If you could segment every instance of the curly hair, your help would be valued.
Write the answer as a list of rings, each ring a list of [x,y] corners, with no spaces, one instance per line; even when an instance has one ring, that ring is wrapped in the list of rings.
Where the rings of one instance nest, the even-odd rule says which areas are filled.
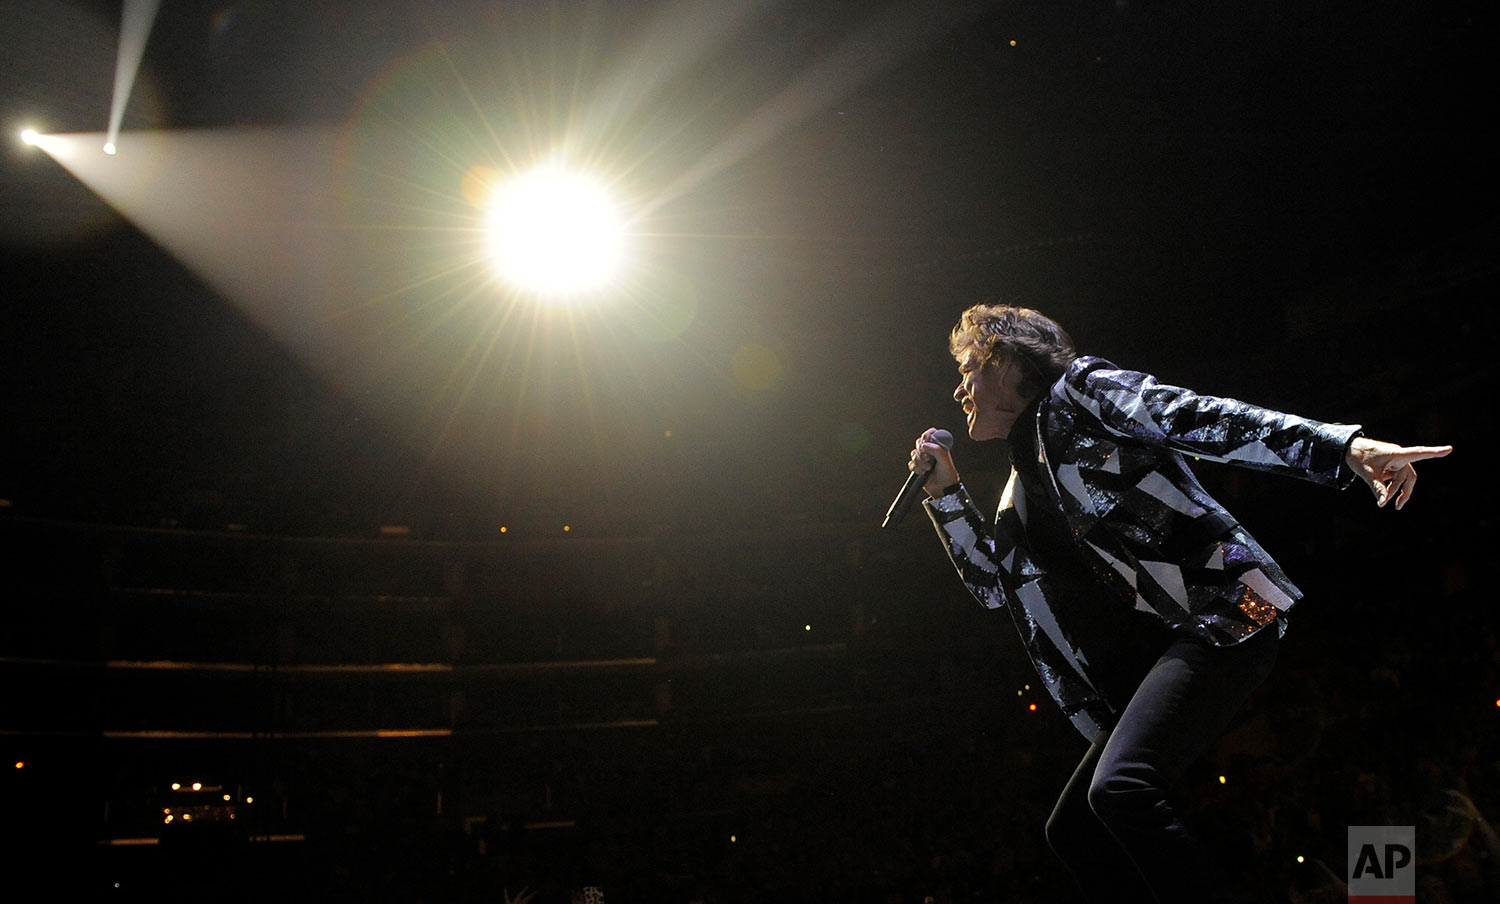
[[[1072,339],[1059,324],[1036,310],[1004,304],[977,304],[964,311],[949,337],[950,353],[961,363],[970,352],[976,353],[976,363],[983,367],[1000,358],[1020,363],[1024,373],[1018,392],[1029,399],[1038,396],[1060,378],[1077,355]]]

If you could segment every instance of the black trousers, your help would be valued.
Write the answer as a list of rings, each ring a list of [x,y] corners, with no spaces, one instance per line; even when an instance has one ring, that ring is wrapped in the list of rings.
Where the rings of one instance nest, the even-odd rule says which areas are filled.
[[[1270,626],[1234,647],[1218,647],[1193,639],[1174,639],[1143,679],[1112,731],[1100,732],[1064,789],[1046,826],[1047,842],[1066,864],[1089,902],[1145,902],[1202,904],[1217,900],[1224,893],[1210,853],[1183,822],[1170,793],[1187,768],[1218,738],[1241,706],[1272,670],[1280,641],[1277,626]]]

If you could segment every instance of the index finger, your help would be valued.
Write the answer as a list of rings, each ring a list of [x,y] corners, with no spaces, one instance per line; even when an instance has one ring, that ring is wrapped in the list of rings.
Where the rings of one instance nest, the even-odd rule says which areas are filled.
[[[1426,446],[1404,447],[1394,453],[1393,457],[1404,462],[1410,462],[1445,457],[1452,452],[1453,448],[1450,444],[1443,446]]]

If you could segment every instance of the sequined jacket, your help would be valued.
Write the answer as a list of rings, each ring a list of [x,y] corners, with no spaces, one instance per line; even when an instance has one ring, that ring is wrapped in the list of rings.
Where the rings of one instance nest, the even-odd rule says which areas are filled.
[[[1322,423],[1164,384],[1147,374],[1120,369],[1099,357],[1077,358],[1035,409],[1035,421],[1014,426],[1035,432],[1041,487],[1026,487],[1013,470],[993,523],[984,518],[962,487],[925,505],[961,577],[973,596],[988,608],[1008,608],[1045,686],[1075,726],[1088,738],[1114,723],[1117,712],[1090,679],[1089,654],[1059,624],[1058,614],[1071,603],[1062,590],[1079,584],[1049,575],[1026,542],[1027,508],[1044,505],[1060,508],[1067,528],[1093,572],[1086,586],[1151,615],[1172,630],[1218,645],[1236,644],[1274,622],[1303,595],[1273,559],[1201,485],[1188,466],[1185,455],[1293,476],[1330,486],[1347,486],[1353,479],[1343,464],[1347,446],[1360,427]]]

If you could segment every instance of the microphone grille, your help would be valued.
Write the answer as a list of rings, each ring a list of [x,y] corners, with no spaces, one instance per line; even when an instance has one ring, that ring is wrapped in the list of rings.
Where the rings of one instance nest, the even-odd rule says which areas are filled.
[[[952,449],[954,438],[951,432],[943,429],[936,429],[930,438],[932,442],[946,449]]]

